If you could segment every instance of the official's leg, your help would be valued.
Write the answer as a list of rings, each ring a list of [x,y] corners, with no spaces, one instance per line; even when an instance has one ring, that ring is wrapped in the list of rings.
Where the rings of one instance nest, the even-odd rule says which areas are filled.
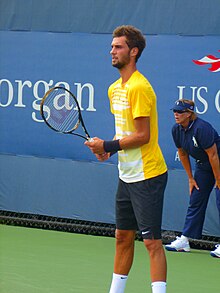
[[[212,171],[208,169],[208,171],[204,165],[197,165],[194,177],[200,189],[198,190],[194,188],[190,197],[189,207],[188,208],[184,228],[182,234],[187,237],[191,238],[200,239],[202,235],[202,231],[204,223],[206,210],[211,191],[212,191],[215,181]]]
[[[218,209],[219,215],[219,225],[220,223],[220,190],[217,186],[215,189],[216,195],[216,204]]]
[[[190,251],[189,238],[200,239],[202,235],[203,225],[204,225],[205,215],[209,198],[215,182],[214,176],[211,168],[209,164],[201,164],[197,163],[195,172],[194,177],[199,187],[198,191],[195,187],[190,196],[189,204],[185,220],[183,231],[181,237],[177,237],[175,241],[170,244],[165,245],[165,248],[169,251],[188,252]]]
[[[220,223],[220,190],[217,186],[215,189],[216,193],[216,204],[218,209],[219,215],[219,225]],[[211,256],[215,257],[220,258],[220,244],[216,244],[218,245],[215,245],[215,249],[214,250],[210,252]]]

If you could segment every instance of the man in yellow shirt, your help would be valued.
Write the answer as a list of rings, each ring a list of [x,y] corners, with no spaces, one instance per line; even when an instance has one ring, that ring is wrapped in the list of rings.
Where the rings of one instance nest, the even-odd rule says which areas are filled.
[[[152,87],[148,81],[136,68],[136,64],[146,45],[145,39],[141,32],[136,28],[132,26],[126,25],[114,29],[111,54],[112,56],[112,65],[118,69],[121,77],[109,87],[108,93],[110,101],[111,111],[114,115],[115,119],[115,136],[113,141],[105,141],[99,138],[94,137],[92,142],[84,142],[96,156],[98,160],[103,161],[108,159],[113,153],[118,152],[119,183],[116,198],[116,249],[114,265],[114,270],[110,293],[123,293],[131,266],[133,261],[136,230],[140,230],[142,235],[144,244],[149,254],[150,260],[150,268],[153,293],[166,293],[166,259],[161,239],[161,229],[163,202],[164,192],[167,181],[167,168],[162,153],[158,144],[158,127],[156,101],[156,96]]]

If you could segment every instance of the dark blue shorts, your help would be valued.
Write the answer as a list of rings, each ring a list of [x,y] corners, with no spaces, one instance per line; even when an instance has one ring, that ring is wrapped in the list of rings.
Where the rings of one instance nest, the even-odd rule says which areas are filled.
[[[133,183],[126,183],[121,180],[119,180],[118,188],[116,196],[116,228],[120,230],[140,230],[141,234],[144,239],[161,239],[161,230],[162,216],[164,193],[167,182],[167,172],[159,176],[142,181]]]

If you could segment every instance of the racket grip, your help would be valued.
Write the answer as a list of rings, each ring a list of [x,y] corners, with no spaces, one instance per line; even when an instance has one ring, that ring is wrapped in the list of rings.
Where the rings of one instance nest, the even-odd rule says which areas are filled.
[[[94,141],[93,138],[89,137],[91,138],[88,138],[88,142],[93,142]]]

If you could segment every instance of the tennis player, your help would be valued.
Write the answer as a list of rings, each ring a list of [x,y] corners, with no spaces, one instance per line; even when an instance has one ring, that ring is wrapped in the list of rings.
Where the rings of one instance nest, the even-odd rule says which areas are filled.
[[[197,117],[196,113],[194,111],[194,101],[182,99],[175,102],[173,108],[174,116],[176,123],[172,129],[172,133],[175,144],[178,149],[179,157],[188,176],[189,182],[189,188],[190,200],[182,235],[170,244],[166,245],[165,248],[170,251],[190,252],[189,238],[200,239],[202,235],[202,231],[205,218],[205,214],[210,194],[214,186],[216,190],[216,201],[220,217],[220,166],[219,162],[220,150],[220,137],[215,129],[207,122]],[[210,253],[215,257],[220,257],[220,245],[216,245],[216,249]],[[189,157],[190,156],[196,160],[194,176],[193,175]]]
[[[104,141],[100,138],[94,137],[94,142],[84,142],[97,157],[101,161],[108,159],[113,153],[118,152],[119,183],[116,198],[116,250],[114,264],[114,271],[110,289],[110,293],[124,293],[127,278],[132,265],[134,253],[136,230],[140,230],[144,244],[149,254],[150,262],[150,271],[152,283],[152,293],[166,293],[166,276],[167,272],[166,259],[161,239],[161,226],[164,192],[167,181],[167,168],[162,153],[158,144],[158,122],[156,100],[156,96],[152,87],[149,82],[137,69],[136,64],[146,45],[145,36],[136,28],[129,25],[123,25],[115,29],[113,33],[112,48],[110,53],[112,56],[112,65],[119,70],[120,78],[110,86],[108,92],[111,110],[115,118],[115,139],[111,141]]]

